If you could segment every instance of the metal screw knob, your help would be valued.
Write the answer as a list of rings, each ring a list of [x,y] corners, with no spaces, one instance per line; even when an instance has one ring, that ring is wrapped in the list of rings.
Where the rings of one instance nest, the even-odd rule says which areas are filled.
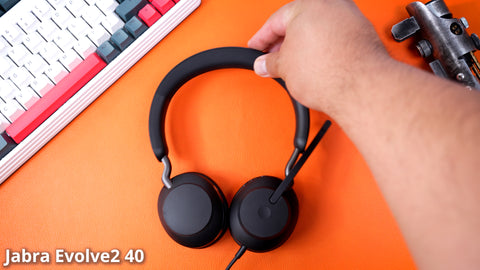
[[[426,58],[432,55],[432,51],[433,49],[431,43],[426,40],[422,40],[417,43],[416,47],[420,54],[423,58]]]

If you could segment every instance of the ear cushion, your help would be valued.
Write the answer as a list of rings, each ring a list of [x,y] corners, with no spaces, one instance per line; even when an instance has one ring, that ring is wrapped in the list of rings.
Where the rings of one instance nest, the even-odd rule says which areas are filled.
[[[291,189],[284,193],[277,203],[274,204],[270,203],[270,197],[282,181],[278,178],[269,176],[263,176],[251,180],[244,185],[236,194],[233,199],[230,208],[230,231],[232,236],[239,245],[246,246],[248,250],[256,252],[265,252],[277,248],[287,240],[293,231],[298,218],[298,200],[295,192]]]
[[[225,233],[228,223],[228,205],[225,197],[218,186],[211,179],[204,175],[199,173],[185,173],[172,178],[173,186],[169,189],[163,187],[158,198],[158,213],[163,226],[172,239],[184,246],[195,248],[200,248],[208,246],[212,244],[216,241]]]

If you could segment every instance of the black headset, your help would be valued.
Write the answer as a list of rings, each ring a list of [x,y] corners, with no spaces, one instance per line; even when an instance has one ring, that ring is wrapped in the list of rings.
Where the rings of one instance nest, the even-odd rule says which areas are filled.
[[[156,158],[164,164],[162,179],[164,185],[158,199],[158,213],[162,224],[169,236],[181,245],[193,248],[207,247],[219,239],[229,227],[234,240],[241,246],[240,255],[247,250],[258,252],[264,252],[277,248],[288,239],[296,224],[298,216],[298,202],[296,194],[291,188],[293,178],[330,125],[328,120],[316,137],[316,143],[312,142],[307,150],[297,162],[299,155],[305,151],[309,129],[309,110],[291,98],[296,118],[296,128],[293,153],[286,166],[285,173],[287,177],[284,181],[273,176],[263,176],[252,179],[242,186],[233,198],[229,209],[226,198],[215,182],[205,175],[197,172],[184,173],[170,179],[171,168],[165,136],[165,121],[168,105],[178,89],[192,78],[212,70],[231,68],[239,68],[252,70],[255,59],[264,53],[256,50],[237,47],[224,47],[205,51],[192,56],[180,63],[168,73],[158,87],[151,105],[149,120],[149,129],[151,144]],[[284,89],[288,91],[282,79],[275,79]]]

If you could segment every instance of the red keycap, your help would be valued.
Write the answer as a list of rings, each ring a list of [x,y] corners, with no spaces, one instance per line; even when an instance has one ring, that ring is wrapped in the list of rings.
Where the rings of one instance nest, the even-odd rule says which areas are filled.
[[[54,87],[6,129],[7,134],[18,144],[33,131],[70,98],[107,65],[95,52],[89,56],[73,70]]]
[[[169,0],[152,0],[151,2],[156,9],[163,15],[175,5],[175,4],[173,1]]]
[[[152,26],[161,16],[161,15],[152,5],[148,4],[140,10],[138,14],[138,15],[145,23],[148,27]]]

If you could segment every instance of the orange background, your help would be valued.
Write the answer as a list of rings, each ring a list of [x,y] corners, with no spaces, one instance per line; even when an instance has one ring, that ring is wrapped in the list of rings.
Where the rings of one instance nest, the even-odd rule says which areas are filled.
[[[161,226],[156,207],[158,194],[162,186],[160,178],[163,167],[154,157],[150,147],[147,124],[150,105],[155,89],[165,74],[179,62],[194,53],[220,46],[243,46],[272,13],[288,1],[268,0],[259,1],[245,0],[216,1],[204,0],[199,8],[77,118],[0,187],[0,263],[5,262],[5,250],[48,251],[53,262],[56,248],[72,251],[108,251],[119,248],[124,256],[129,249],[143,249],[146,255],[144,263],[135,266],[125,262],[119,265],[91,264],[39,264],[15,265],[10,269],[55,268],[75,269],[81,267],[92,268],[177,269],[224,269],[239,247],[228,233],[217,243],[205,249],[190,249],[180,246],[171,240]],[[235,264],[234,269],[411,269],[415,268],[402,236],[363,159],[352,143],[335,123],[297,177],[294,187],[300,201],[300,216],[294,233],[283,246],[271,252],[260,254],[248,252]],[[257,77],[248,71],[225,70],[212,72],[195,79],[182,88],[171,103],[166,126],[174,175],[187,171],[200,171],[210,176],[219,184],[229,201],[241,185],[251,178],[265,174],[282,177],[284,166],[292,150],[294,123],[293,109],[287,96],[274,81]],[[392,55],[396,58],[421,68],[427,67],[409,42],[397,43],[390,36],[390,26],[408,17],[405,7],[411,0],[380,1],[356,0],[357,4],[371,21]],[[448,0],[447,4],[455,17],[467,17],[471,26],[469,33],[480,32],[479,3],[474,0]],[[311,138],[328,116],[318,112],[311,112]]]

